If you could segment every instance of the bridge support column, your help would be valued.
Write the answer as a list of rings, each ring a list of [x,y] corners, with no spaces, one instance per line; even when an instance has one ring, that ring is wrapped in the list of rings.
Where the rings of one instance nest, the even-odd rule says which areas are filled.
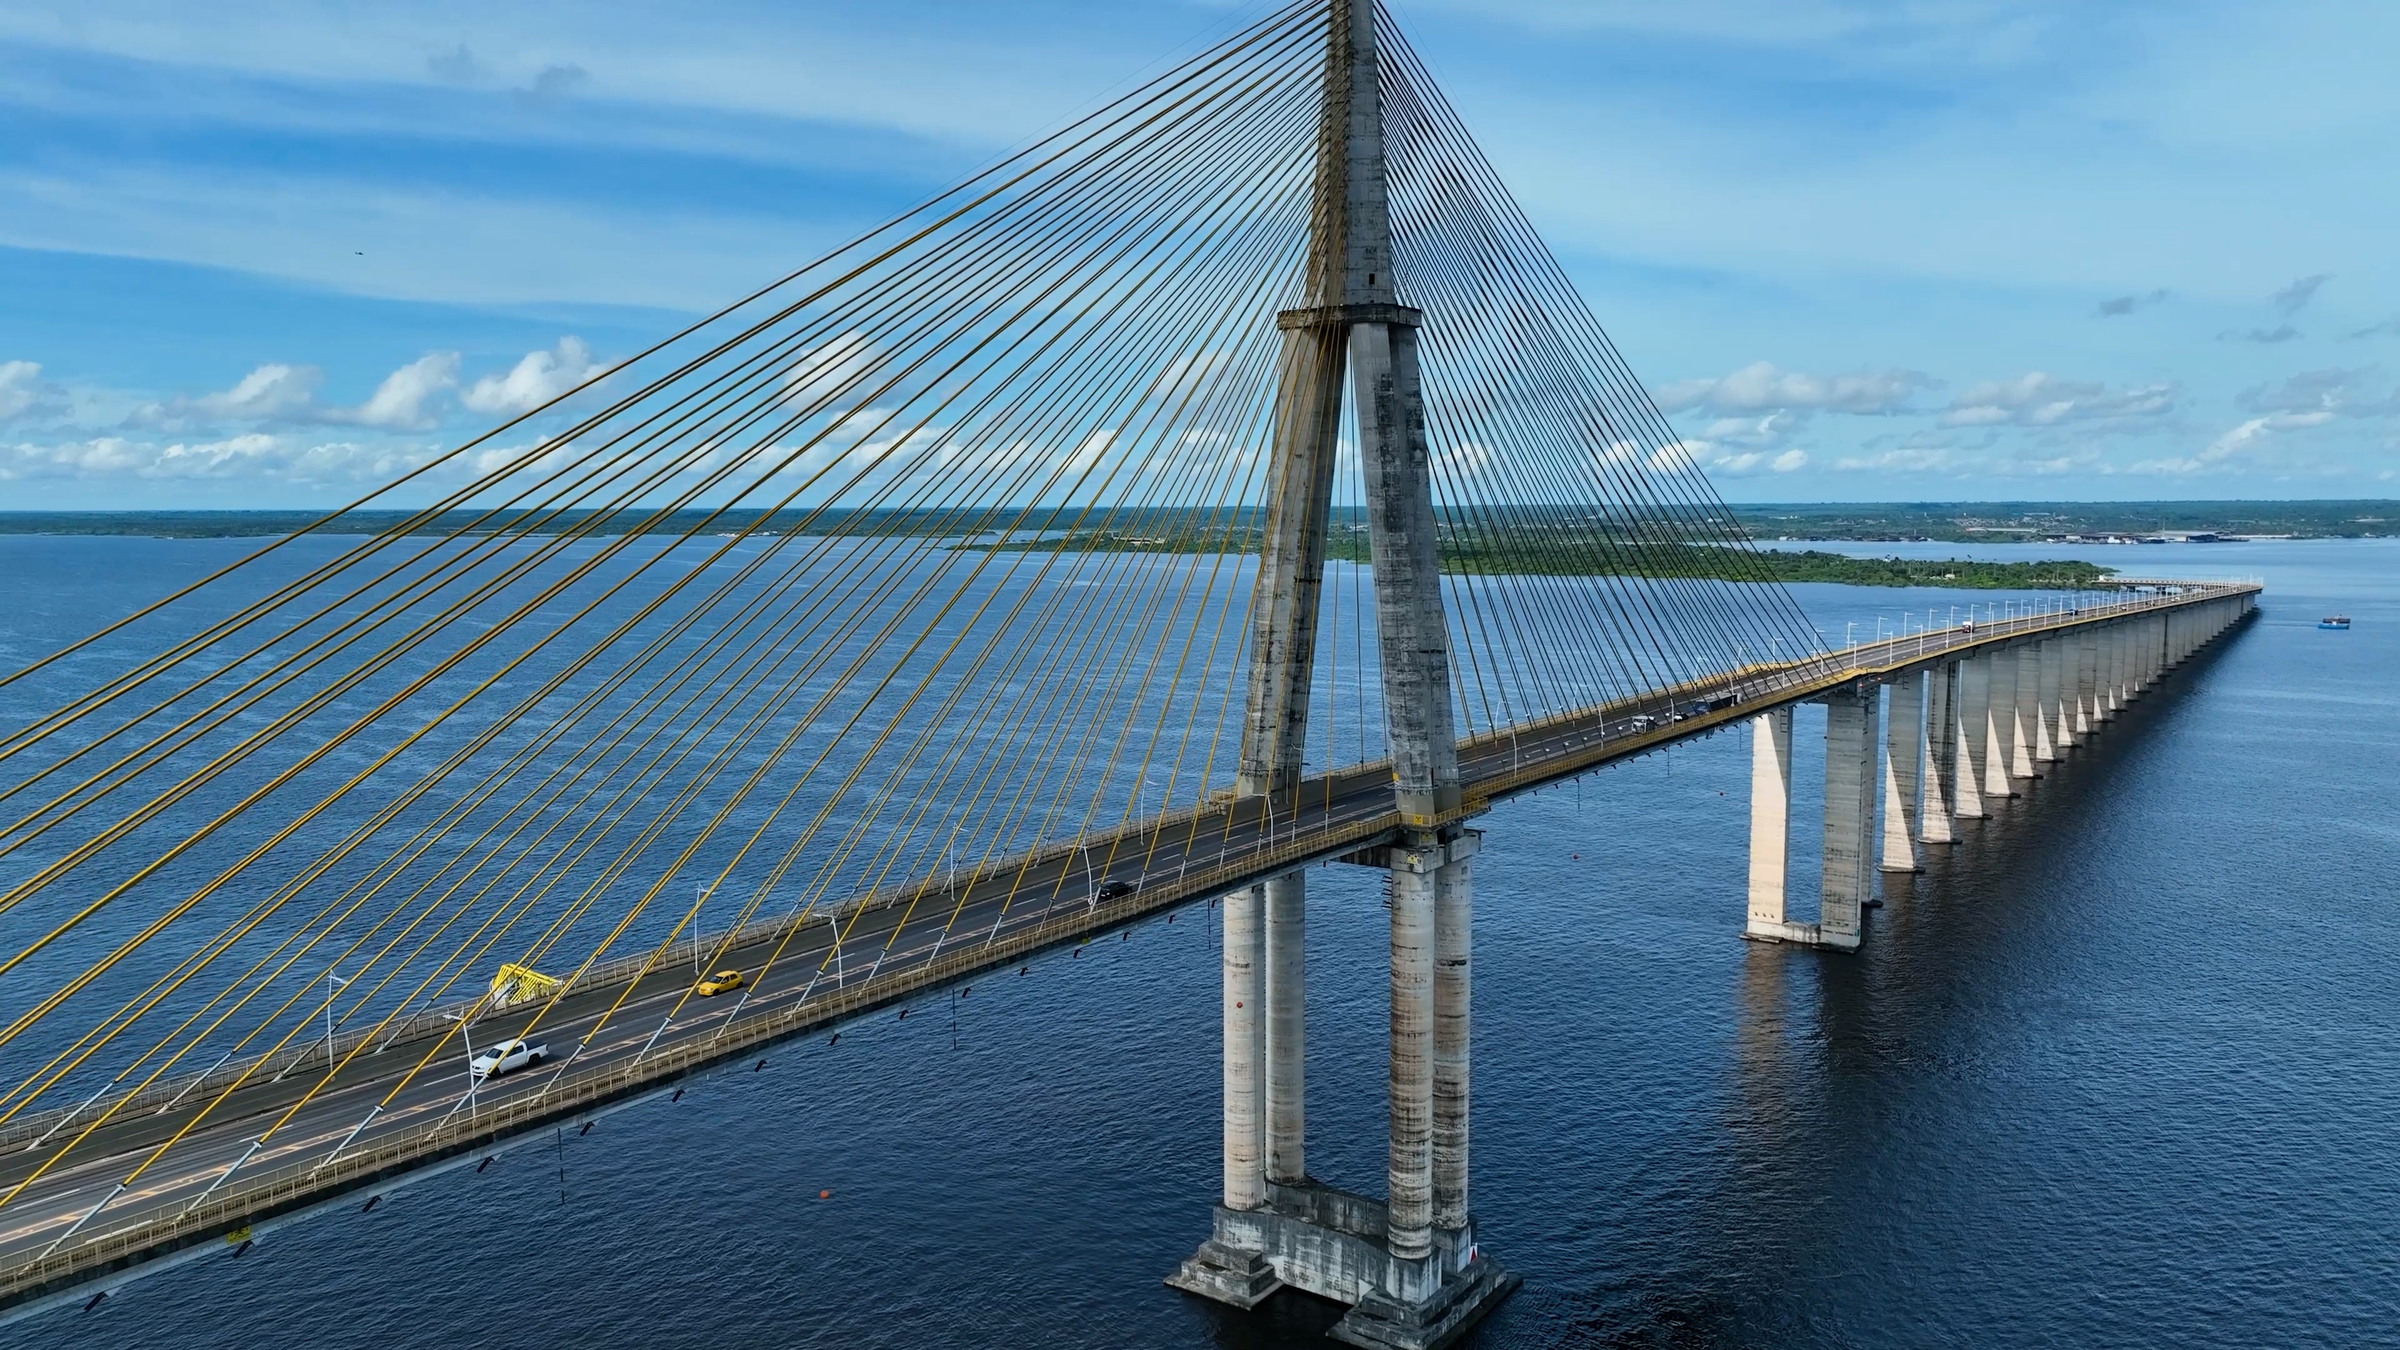
[[[2030,780],[2036,776],[2034,765],[2034,727],[2038,714],[2039,661],[2037,648],[2029,644],[2019,647],[2004,660],[2004,667],[2012,670],[2014,691],[2009,741],[2009,777],[2013,780]]]
[[[1925,674],[1918,672],[1904,675],[1890,685],[1886,721],[1885,756],[1882,780],[1883,812],[1881,871],[1906,873],[1922,870],[1914,847],[1918,829],[1920,784],[1926,746],[1924,708]]]
[[[1961,819],[1980,819],[1986,816],[1983,800],[1985,725],[1988,718],[1989,668],[1981,659],[1970,657],[1955,663],[1956,695],[1953,701],[1951,730],[1953,774],[1952,816]]]
[[[2077,631],[2075,635],[2075,735],[2078,743],[2088,737],[2096,726],[2095,703],[2097,644],[2096,634],[2089,627]]]
[[[1745,936],[1777,940],[1802,936],[1786,919],[1789,835],[1789,810],[1793,712],[1787,707],[1753,717],[1748,903]]]
[[[2071,634],[2061,634],[2046,643],[2044,678],[2044,717],[2051,730],[2054,757],[2063,761],[2075,743],[2073,709],[2075,640]]]
[[[1922,796],[1919,841],[1928,844],[1956,844],[1955,833],[1950,822],[1956,740],[1952,710],[1955,694],[1956,663],[1941,663],[1926,673],[1926,712],[1921,769]]]
[[[1433,1040],[1432,1228],[1437,1232],[1465,1230],[1469,1224],[1469,1147],[1470,1141],[1472,857],[1479,851],[1480,831],[1462,831],[1450,844],[1445,862],[1435,874]]]
[[[1395,851],[1390,877],[1390,922],[1387,1195],[1387,1250],[1401,1260],[1421,1259],[1432,1252],[1432,1036],[1436,872],[1442,864],[1438,842],[1428,837]]]
[[[1266,882],[1264,965],[1265,1038],[1265,1175],[1268,1182],[1289,1184],[1305,1180],[1305,943],[1306,873],[1296,870]]]
[[[1820,915],[1817,927],[1817,945],[1853,950],[1859,945],[1862,912],[1872,898],[1872,879],[1877,693],[1871,685],[1864,693],[1852,687],[1829,692],[1824,700],[1827,710]]]
[[[2121,622],[2109,626],[2101,633],[2099,705],[2102,722],[2113,720],[2123,704],[2122,679],[2125,644]]]
[[[1223,1204],[1232,1209],[1251,1209],[1265,1202],[1263,1097],[1264,1041],[1264,887],[1252,886],[1231,893],[1222,900],[1222,952]]]
[[[2060,674],[2058,641],[2051,637],[2035,647],[2037,666],[2034,757],[2036,764],[2054,763],[2063,758],[2064,747],[2058,736],[2059,674]]]
[[[1978,658],[1977,663],[1984,671],[1984,724],[1978,729],[1982,742],[1977,759],[1983,774],[1981,789],[1986,804],[2017,795],[2008,777],[2010,742],[2007,730],[2014,715],[2014,665],[1999,654]]]

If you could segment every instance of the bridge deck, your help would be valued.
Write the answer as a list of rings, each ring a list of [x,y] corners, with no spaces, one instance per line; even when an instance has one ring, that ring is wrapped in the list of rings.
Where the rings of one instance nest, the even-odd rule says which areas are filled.
[[[203,1081],[178,1080],[132,1102],[0,1212],[0,1312],[22,1312],[149,1261],[199,1255],[306,1212],[391,1188],[399,1178],[478,1160],[514,1139],[671,1090],[681,1081],[864,1011],[1022,961],[1034,953],[1293,868],[1398,838],[1386,765],[1370,764],[1307,780],[1290,798],[1219,800],[943,883],[874,896],[829,915],[751,925],[711,965],[745,970],[749,988],[708,999],[695,997],[692,945],[595,969],[548,1006],[487,1013],[476,1025],[480,1045],[520,1034],[557,1052],[549,1063],[486,1084],[465,1104],[464,1055],[438,1011],[422,1014],[353,1056],[365,1033],[336,1038],[337,1074],[328,1082],[322,1042],[274,1063],[225,1065]],[[1470,815],[1497,800],[1722,727],[1842,685],[2066,630],[2253,591],[2256,587],[2159,581],[2143,586],[2183,588],[2065,613],[1894,638],[1531,723],[1461,743],[1461,771]],[[21,1120],[0,1130],[0,1193],[14,1187],[109,1103]],[[118,1189],[136,1163],[181,1130],[184,1136],[130,1188]],[[261,1130],[305,1100],[264,1146],[252,1147]],[[1112,880],[1136,889],[1103,904],[1095,892]],[[247,1069],[249,1082],[217,1100]],[[405,1081],[387,1107],[369,1110]]]

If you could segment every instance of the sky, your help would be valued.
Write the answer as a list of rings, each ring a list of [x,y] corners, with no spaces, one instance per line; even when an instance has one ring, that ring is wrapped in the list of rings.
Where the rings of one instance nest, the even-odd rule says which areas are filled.
[[[2367,0],[1407,0],[1391,10],[1580,290],[1724,495],[1737,501],[2400,497],[2400,258],[2389,242],[2400,195],[2399,7]],[[0,509],[331,506],[570,387],[1265,13],[1266,5],[1127,0],[648,3],[300,3],[295,0],[0,2]]]

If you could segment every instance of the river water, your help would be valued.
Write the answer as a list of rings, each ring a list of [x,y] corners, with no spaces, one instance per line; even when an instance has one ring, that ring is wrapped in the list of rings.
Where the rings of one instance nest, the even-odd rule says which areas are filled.
[[[2390,787],[2400,764],[2400,543],[2383,541],[2096,549],[2084,555],[2140,573],[2261,575],[2269,586],[2260,620],[2175,674],[2097,741],[1886,894],[1855,957],[1742,943],[1747,741],[1719,735],[1494,810],[1477,876],[1474,1198],[1485,1249],[1524,1274],[1525,1288],[1466,1343],[1475,1347],[2400,1345],[2400,818]],[[1251,1317],[1214,1308],[1159,1283],[1204,1235],[1217,1177],[1217,958],[1211,912],[1198,908],[919,1005],[603,1120],[589,1135],[538,1140],[476,1175],[460,1172],[127,1287],[90,1313],[59,1312],[0,1330],[0,1346],[326,1348],[527,1344],[1062,1347],[1314,1345],[1340,1309],[1290,1294]],[[1328,1182],[1379,1191],[1383,1159],[1383,912],[1374,875],[1336,866],[1310,875],[1310,1169]],[[12,542],[11,595],[79,585],[109,605],[164,590],[219,540],[152,545],[95,563],[86,540]],[[1806,587],[1801,599],[1827,633],[2017,597]],[[1813,723],[1802,713],[1796,821],[1812,821]],[[79,631],[96,610],[18,605],[14,620]],[[1795,893],[1813,885],[1813,839],[1795,837]],[[2346,635],[2313,627],[2337,609],[2357,621]]]

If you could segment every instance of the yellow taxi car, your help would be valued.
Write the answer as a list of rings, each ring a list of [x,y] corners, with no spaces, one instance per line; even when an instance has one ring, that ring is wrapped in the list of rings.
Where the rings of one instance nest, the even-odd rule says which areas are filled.
[[[717,972],[696,985],[695,992],[702,996],[712,996],[741,988],[745,982],[744,977],[740,971],[731,969]]]

